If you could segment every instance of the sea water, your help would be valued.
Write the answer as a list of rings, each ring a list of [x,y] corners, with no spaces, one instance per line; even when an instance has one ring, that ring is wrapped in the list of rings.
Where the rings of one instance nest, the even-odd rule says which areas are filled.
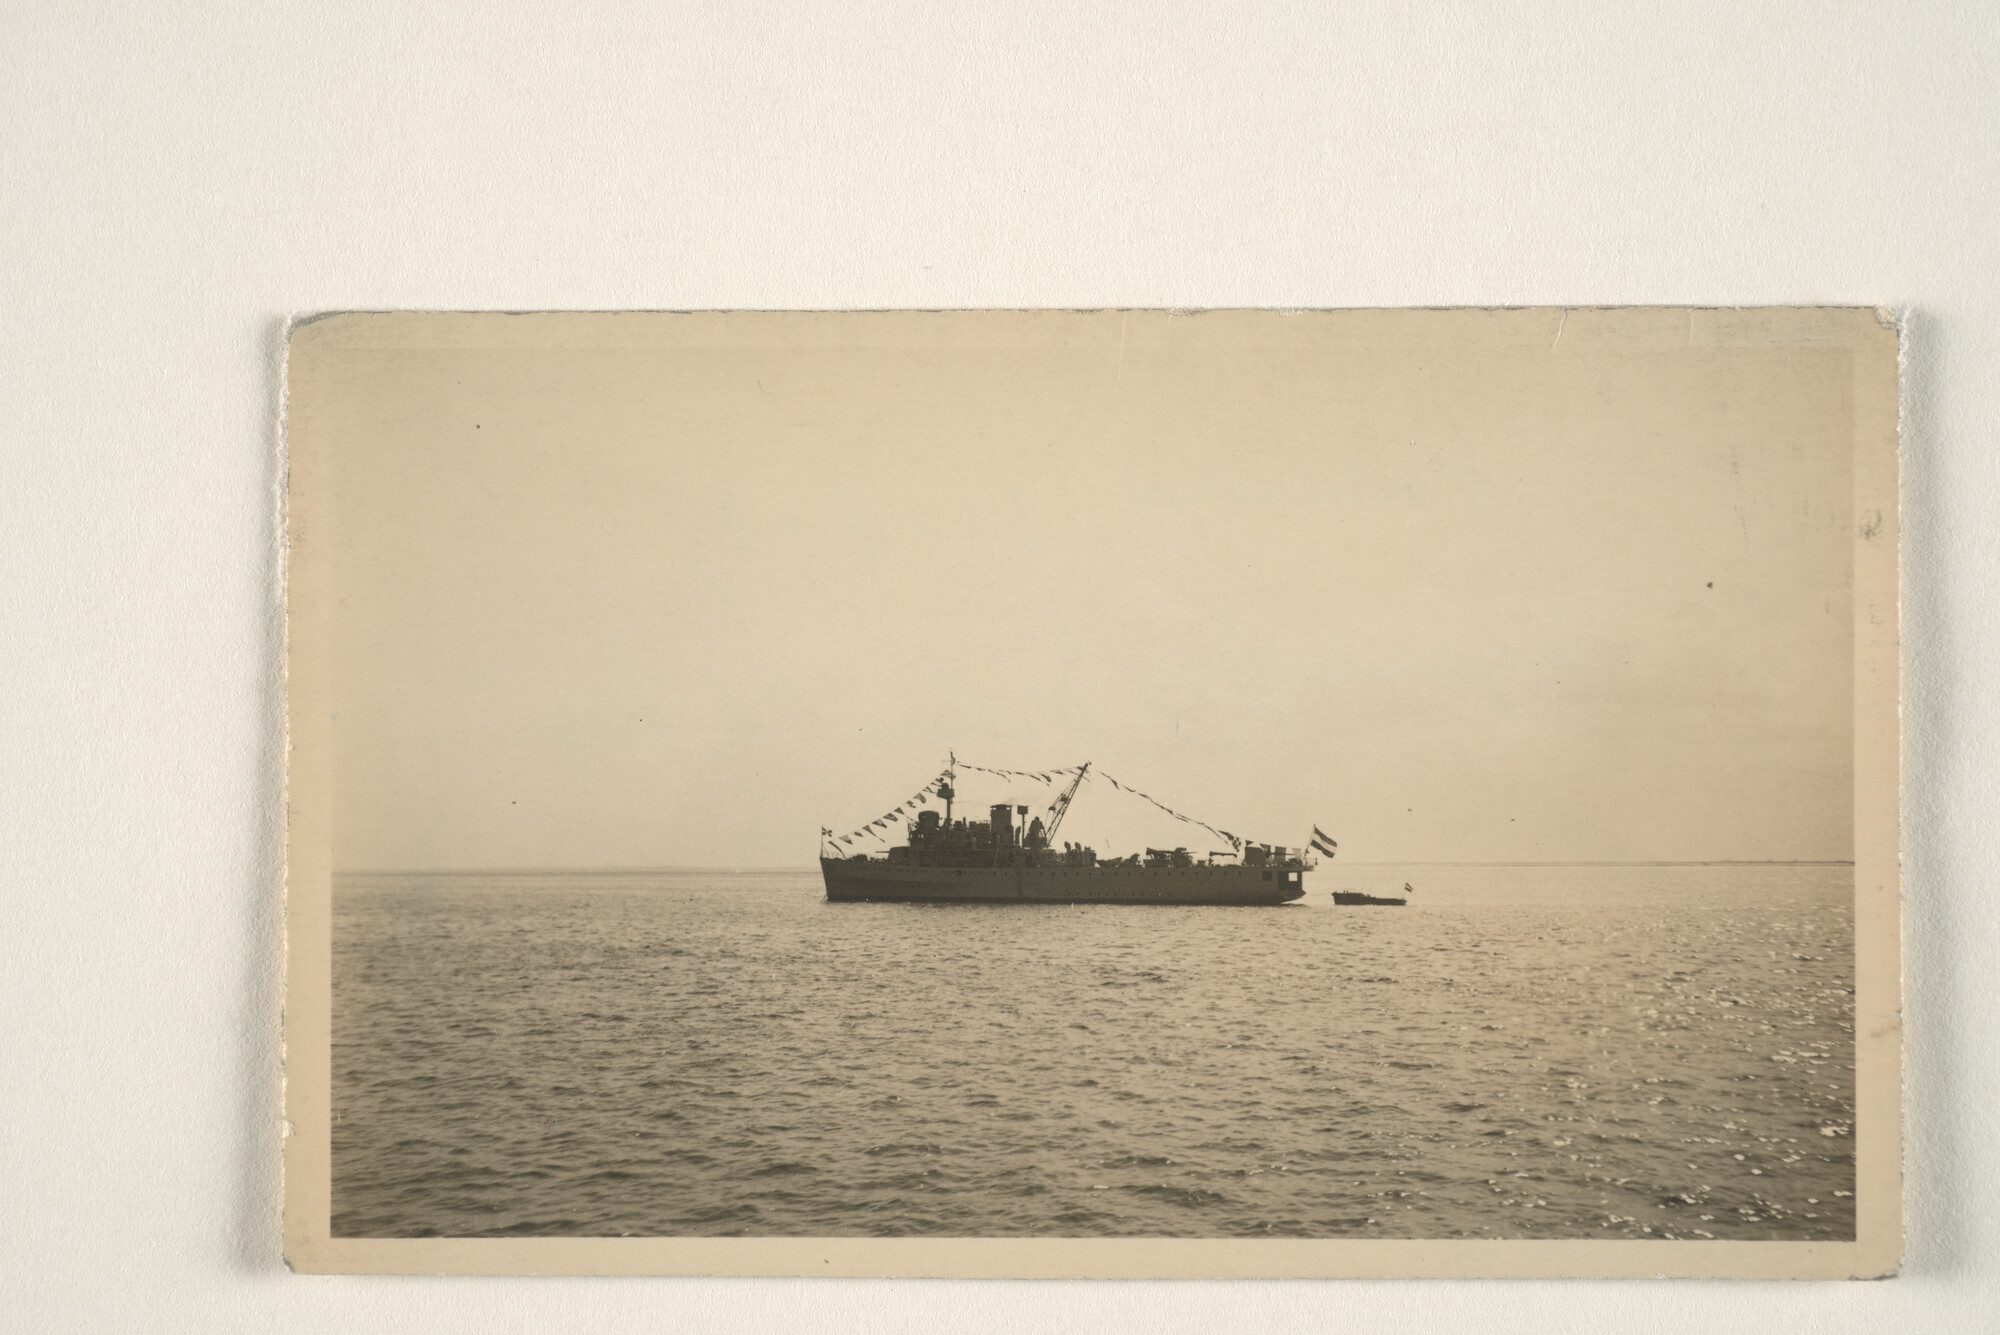
[[[1307,899],[1282,908],[829,904],[813,871],[343,876],[334,896],[333,1231],[338,1236],[706,1235],[1841,1239],[1854,1236],[1852,868],[1842,867],[1413,867],[1309,872]],[[1408,907],[1335,907],[1333,888],[1391,892],[1414,882]]]

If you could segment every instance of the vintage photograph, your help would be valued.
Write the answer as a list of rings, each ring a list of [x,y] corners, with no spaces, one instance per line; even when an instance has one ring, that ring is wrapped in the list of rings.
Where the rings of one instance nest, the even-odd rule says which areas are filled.
[[[1898,1257],[1896,533],[1897,328],[1874,310],[1532,310],[332,315],[294,328],[287,389],[291,753],[287,1053],[287,1254],[300,1269],[1069,1274],[1883,1274]]]

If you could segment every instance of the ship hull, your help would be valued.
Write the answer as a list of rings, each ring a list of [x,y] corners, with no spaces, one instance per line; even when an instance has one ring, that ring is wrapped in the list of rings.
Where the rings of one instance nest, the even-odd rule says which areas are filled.
[[[1358,906],[1367,905],[1402,906],[1407,904],[1407,899],[1402,897],[1379,897],[1356,892],[1334,892],[1333,899],[1337,905]]]
[[[1005,903],[1121,903],[1197,905],[1280,905],[1303,897],[1302,872],[1298,869],[1200,865],[1187,868],[935,867],[821,859],[828,901],[842,902]]]

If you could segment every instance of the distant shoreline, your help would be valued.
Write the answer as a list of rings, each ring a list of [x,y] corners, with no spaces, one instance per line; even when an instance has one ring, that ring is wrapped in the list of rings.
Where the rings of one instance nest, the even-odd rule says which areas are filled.
[[[1463,861],[1343,862],[1343,866],[1388,867],[1399,866],[1422,867],[1455,866],[1480,867],[1569,867],[1670,866],[1854,866],[1854,860],[1631,860],[1609,861]]]

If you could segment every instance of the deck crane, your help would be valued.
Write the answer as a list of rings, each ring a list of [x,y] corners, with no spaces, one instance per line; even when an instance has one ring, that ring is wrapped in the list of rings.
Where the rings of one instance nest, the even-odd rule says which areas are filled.
[[[1078,770],[1075,778],[1066,790],[1059,795],[1049,808],[1049,817],[1043,837],[1048,845],[1053,847],[1057,830],[1083,780],[1090,766],[1090,762],[1085,762]]]

